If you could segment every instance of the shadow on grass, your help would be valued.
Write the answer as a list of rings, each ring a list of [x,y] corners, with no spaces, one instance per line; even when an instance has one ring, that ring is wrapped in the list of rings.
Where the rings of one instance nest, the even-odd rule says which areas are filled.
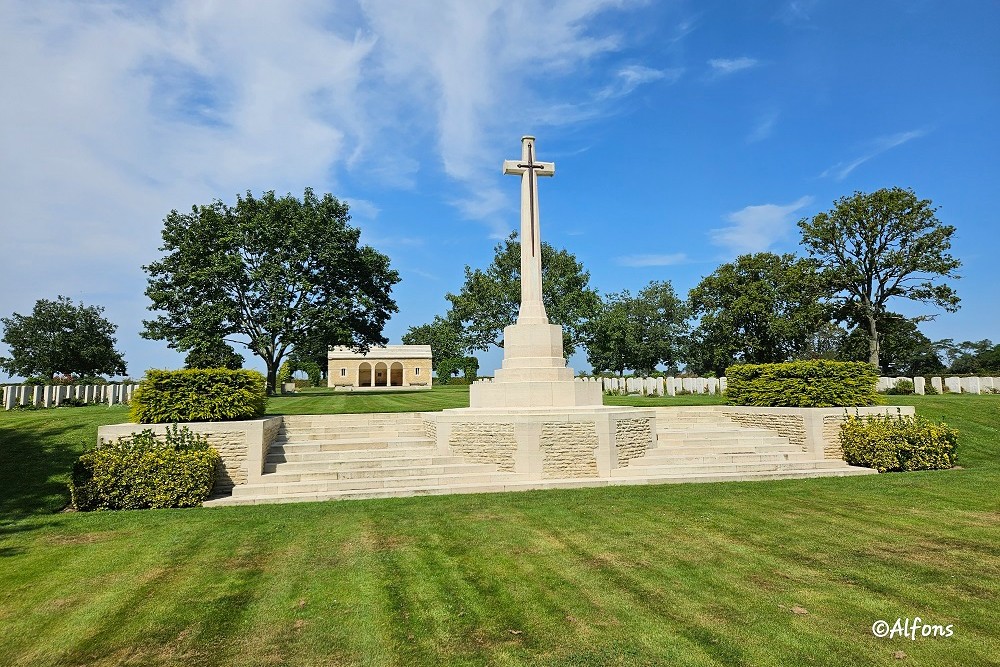
[[[4,426],[0,428],[0,514],[5,519],[17,518],[33,514],[59,512],[69,501],[69,491],[67,485],[72,465],[82,452],[82,444],[68,443],[63,439],[79,440],[79,429],[70,424],[60,424],[23,429]],[[0,523],[0,534],[6,532]]]

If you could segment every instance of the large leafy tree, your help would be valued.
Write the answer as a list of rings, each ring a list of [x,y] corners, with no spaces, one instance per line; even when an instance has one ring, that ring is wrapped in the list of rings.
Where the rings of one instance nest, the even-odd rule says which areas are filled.
[[[430,345],[432,353],[432,369],[437,372],[439,364],[442,360],[452,360],[465,358],[465,347],[460,323],[449,313],[447,317],[435,316],[431,323],[410,327],[402,337],[402,343],[409,345]]]
[[[59,296],[54,300],[38,299],[30,315],[13,314],[10,318],[0,318],[4,330],[3,341],[10,349],[10,357],[0,357],[0,368],[10,375],[53,377],[57,373],[85,376],[125,374],[127,369],[122,353],[115,349],[116,341],[114,337],[117,327],[102,316],[104,309],[98,306],[85,306],[82,302],[76,305],[67,297]]]
[[[799,221],[803,244],[810,256],[816,259],[830,282],[833,302],[839,306],[841,317],[849,318],[863,326],[868,336],[869,362],[877,366],[880,362],[879,329],[889,316],[886,307],[890,299],[899,298],[930,304],[951,312],[958,310],[960,300],[955,291],[940,279],[955,278],[961,262],[949,254],[954,227],[940,222],[930,200],[918,199],[912,190],[895,187],[870,193],[857,192],[852,196],[839,199],[832,210]]]
[[[687,330],[688,311],[683,301],[678,297],[669,281],[655,282],[650,283],[634,297],[627,291],[607,295],[600,307],[584,327],[588,361],[595,371],[613,371],[622,375],[627,368],[648,375],[660,365],[674,366],[680,361]]]
[[[213,340],[241,343],[267,365],[267,389],[273,393],[277,371],[283,359],[295,347],[318,339],[363,350],[388,341],[381,335],[385,322],[398,308],[389,293],[400,277],[389,265],[389,258],[370,247],[359,245],[359,230],[349,225],[348,205],[328,194],[318,197],[307,187],[302,199],[266,192],[258,199],[249,192],[232,207],[218,200],[185,213],[173,211],[164,219],[162,259],[143,268],[149,275],[146,293],[152,302],[150,309],[164,313],[145,323],[144,337],[168,341],[170,347],[185,350],[204,348]]]
[[[230,345],[220,338],[201,343],[189,350],[185,358],[185,368],[191,369],[198,368],[204,369],[211,368],[220,368],[239,369],[243,367],[244,357],[235,351]]]
[[[947,355],[949,362],[949,372],[961,374],[992,374],[1000,372],[1000,345],[994,345],[990,338],[978,341],[966,341],[956,344],[953,339],[946,339],[935,343],[935,348],[941,353]]]
[[[938,347],[919,330],[916,323],[912,320],[894,313],[887,313],[880,326],[879,337],[880,359],[883,371],[888,375],[897,376],[912,376],[942,372],[945,368],[940,356]],[[841,357],[846,360],[868,360],[869,348],[869,334],[864,326],[857,326],[844,340]]]
[[[738,256],[733,262],[722,264],[690,291],[688,300],[692,313],[700,319],[686,353],[686,360],[693,371],[721,374],[733,363],[775,363],[813,354],[824,325],[830,320],[830,309],[819,301],[826,293],[824,282],[817,274],[815,263],[787,254],[780,255],[765,252]]]
[[[447,294],[446,298],[452,303],[450,317],[457,318],[463,328],[465,344],[468,350],[487,350],[493,345],[502,346],[503,329],[516,321],[520,302],[520,245],[515,232],[495,247],[495,259],[485,270],[465,268],[465,282],[459,294]],[[565,355],[570,356],[581,341],[583,324],[600,308],[600,297],[589,285],[589,274],[575,256],[565,250],[557,250],[542,241],[541,250],[543,300],[550,321],[563,327]]]

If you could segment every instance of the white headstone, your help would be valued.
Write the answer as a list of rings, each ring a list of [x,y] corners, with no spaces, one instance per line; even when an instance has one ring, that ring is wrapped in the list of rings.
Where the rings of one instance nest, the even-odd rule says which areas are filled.
[[[918,395],[925,395],[925,377],[914,377],[912,381],[914,385],[914,393]]]
[[[963,392],[977,395],[981,393],[981,386],[979,378],[973,377],[961,378],[961,388]]]
[[[713,395],[718,393],[718,378],[707,378],[707,393]]]
[[[944,379],[944,385],[947,390],[952,393],[961,393],[962,388],[961,385],[961,378],[955,377],[948,377]]]
[[[724,376],[719,378],[719,383],[720,393],[725,394],[727,390],[727,378]]]
[[[931,385],[934,390],[939,394],[943,393],[943,387],[942,378],[934,375],[931,379]]]

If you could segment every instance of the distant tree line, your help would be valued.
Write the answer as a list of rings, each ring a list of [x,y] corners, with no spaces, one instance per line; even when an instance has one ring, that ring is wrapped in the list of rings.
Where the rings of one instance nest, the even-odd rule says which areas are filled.
[[[656,368],[718,374],[734,363],[766,363],[815,358],[870,361],[887,374],[910,375],[948,371],[961,373],[1000,367],[1000,355],[991,342],[931,342],[916,326],[932,315],[908,318],[888,309],[894,300],[922,303],[952,312],[959,308],[958,294],[945,281],[956,278],[960,262],[948,253],[955,228],[939,221],[930,201],[918,199],[911,189],[892,188],[840,198],[832,210],[798,222],[805,256],[764,252],[744,255],[719,266],[681,299],[669,281],[652,281],[634,296],[627,291],[601,295],[589,285],[590,275],[573,254],[542,243],[543,299],[551,321],[563,325],[566,356],[583,347],[594,371],[652,373]],[[485,269],[465,268],[465,281],[459,293],[445,295],[452,307],[429,323],[409,328],[403,343],[432,345],[435,365],[501,344],[503,328],[516,320],[519,297],[520,246],[514,233],[496,247],[493,262]]]
[[[721,265],[681,298],[668,280],[654,280],[634,295],[627,291],[601,295],[589,285],[590,274],[572,253],[541,243],[543,297],[550,320],[563,326],[565,355],[582,348],[595,371],[651,373],[660,368],[719,374],[734,363],[762,363],[815,358],[870,361],[888,375],[1000,372],[1000,347],[989,341],[930,341],[917,326],[932,315],[908,318],[890,309],[891,302],[911,301],[955,312],[960,300],[947,281],[956,278],[960,262],[949,254],[954,227],[939,222],[930,201],[918,199],[912,190],[892,188],[840,198],[830,211],[798,221],[805,256],[764,252],[744,255]],[[143,335],[186,353],[186,366],[239,368],[245,359],[231,347],[239,343],[266,363],[268,389],[273,391],[281,364],[324,372],[329,346],[347,345],[359,350],[387,342],[381,330],[397,308],[390,291],[400,278],[385,255],[359,243],[360,231],[349,225],[348,206],[327,194],[319,197],[307,188],[303,197],[245,194],[231,206],[218,201],[180,213],[174,210],[164,219],[162,258],[146,267],[151,308],[160,314],[144,323]],[[476,374],[473,353],[503,345],[503,328],[516,322],[520,293],[520,245],[514,233],[496,246],[494,260],[484,270],[467,267],[461,290],[445,295],[451,307],[429,323],[409,328],[402,342],[431,345],[435,371]],[[60,298],[38,301],[32,314],[0,318],[11,356],[0,358],[0,370],[27,376],[124,374],[125,361],[115,347],[115,326],[101,316],[103,309]]]

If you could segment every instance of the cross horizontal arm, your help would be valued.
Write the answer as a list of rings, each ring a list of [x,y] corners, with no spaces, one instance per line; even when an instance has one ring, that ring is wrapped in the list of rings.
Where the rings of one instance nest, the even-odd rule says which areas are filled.
[[[503,164],[503,173],[509,175],[513,174],[518,175],[522,174],[530,168],[539,176],[553,176],[555,171],[555,164],[552,162],[535,162],[530,165],[526,163],[514,160],[505,160]]]

